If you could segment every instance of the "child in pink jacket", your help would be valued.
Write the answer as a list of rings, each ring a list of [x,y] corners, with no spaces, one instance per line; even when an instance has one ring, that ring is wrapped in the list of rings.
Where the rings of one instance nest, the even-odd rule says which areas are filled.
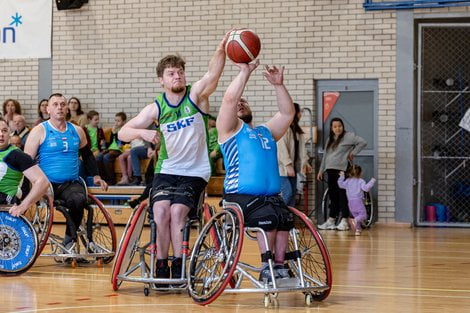
[[[364,192],[368,192],[373,186],[376,181],[375,177],[370,180],[367,184],[362,178],[362,171],[361,167],[357,165],[353,165],[349,171],[349,176],[346,180],[343,172],[341,170],[338,180],[338,186],[343,189],[346,189],[346,193],[348,201],[349,209],[354,218],[349,220],[350,224],[352,224],[351,228],[355,228],[355,235],[357,236],[361,235],[361,223],[367,219],[367,215],[364,203]]]

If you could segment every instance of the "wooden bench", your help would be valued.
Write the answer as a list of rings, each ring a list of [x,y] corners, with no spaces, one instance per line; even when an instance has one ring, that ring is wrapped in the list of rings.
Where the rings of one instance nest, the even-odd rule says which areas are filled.
[[[133,209],[124,203],[127,201],[133,199],[141,195],[145,188],[144,186],[109,186],[108,190],[104,191],[99,187],[88,187],[88,191],[101,201],[110,214],[112,219],[115,224],[121,224],[125,225],[128,221]],[[205,202],[219,209],[219,204],[221,199],[223,187],[223,176],[213,176],[210,180],[206,189],[206,195]]]
[[[100,187],[88,187],[88,192],[92,194],[101,201],[111,216],[112,219],[115,224],[127,224],[129,218],[133,209],[130,206],[123,204],[127,201],[135,198],[141,195],[145,188],[144,186],[110,186],[107,191],[103,191]]]

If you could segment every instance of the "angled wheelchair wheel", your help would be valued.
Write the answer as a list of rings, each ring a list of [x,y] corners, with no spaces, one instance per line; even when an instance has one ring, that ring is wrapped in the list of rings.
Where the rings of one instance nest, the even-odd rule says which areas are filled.
[[[136,210],[135,209],[131,215],[123,233],[116,256],[112,271],[111,279],[113,290],[117,291],[122,283],[118,276],[126,273],[130,266],[134,257],[142,232],[146,216],[147,203],[141,203]]]
[[[332,273],[329,255],[328,251],[321,236],[317,231],[310,220],[302,213],[296,209],[290,207],[289,209],[303,224],[298,227],[298,242],[301,258],[301,265],[303,273],[303,277],[306,283],[313,287],[318,286],[327,286],[327,289],[319,292],[312,292],[312,296],[313,300],[320,301],[326,299],[331,291],[332,283]],[[288,251],[286,255],[290,269],[295,276],[299,276],[299,270],[296,259],[295,247],[292,236],[289,236]]]
[[[39,256],[42,252],[47,243],[52,228],[54,213],[53,201],[52,197],[47,194],[45,194],[36,204],[26,211],[24,215],[30,222],[34,228],[36,232],[38,239],[38,244],[37,255]]]
[[[77,232],[77,236],[85,248],[89,248],[89,243],[93,242],[96,250],[101,253],[111,255],[100,258],[104,264],[110,263],[113,259],[116,251],[116,234],[113,222],[109,214],[101,202],[91,194],[88,194],[88,203],[83,216],[82,224]]]
[[[366,220],[362,222],[362,227],[365,228],[370,228],[375,221],[376,219],[376,213],[372,196],[372,194],[369,190],[369,192],[364,192],[364,203],[366,210],[367,215],[367,219]]]
[[[228,208],[216,214],[207,222],[201,231],[196,241],[190,258],[189,271],[189,281],[188,292],[195,302],[201,305],[207,305],[214,301],[223,291],[231,279],[239,259],[242,247],[244,230],[243,223],[243,218],[239,210]]]
[[[0,274],[5,275],[18,275],[28,270],[33,265],[37,255],[38,244],[36,231],[29,221],[24,216],[16,217],[12,216],[6,211],[2,210],[0,213]]]

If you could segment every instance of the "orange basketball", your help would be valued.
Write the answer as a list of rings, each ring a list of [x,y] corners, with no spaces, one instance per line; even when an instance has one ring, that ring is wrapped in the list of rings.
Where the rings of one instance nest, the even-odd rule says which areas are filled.
[[[230,32],[228,39],[226,43],[226,54],[233,62],[238,63],[248,63],[254,60],[259,54],[261,47],[261,43],[259,37],[252,31],[248,29],[241,29],[237,30],[234,30]]]

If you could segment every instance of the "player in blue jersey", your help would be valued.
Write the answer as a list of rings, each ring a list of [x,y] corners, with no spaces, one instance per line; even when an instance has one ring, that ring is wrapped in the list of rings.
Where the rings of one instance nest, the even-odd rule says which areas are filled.
[[[263,74],[266,79],[275,89],[279,111],[265,124],[254,127],[252,112],[248,103],[242,96],[243,92],[252,72],[258,67],[259,61],[249,64],[235,64],[240,68],[240,72],[228,87],[224,96],[217,120],[218,136],[226,168],[226,175],[224,183],[224,201],[239,203],[243,211],[245,225],[251,227],[259,227],[267,232],[268,242],[270,250],[275,252],[275,278],[288,278],[288,270],[284,268],[285,253],[288,241],[288,232],[293,226],[293,218],[284,202],[280,196],[280,178],[278,170],[277,150],[276,143],[284,134],[292,122],[295,111],[292,100],[283,82],[284,67],[278,68],[274,66],[266,68]],[[262,237],[258,233],[258,244],[260,249],[263,268],[260,275],[260,280],[266,281],[270,279],[267,250]]]
[[[86,136],[82,128],[66,121],[67,105],[67,99],[61,94],[57,93],[50,96],[48,103],[47,109],[50,116],[49,120],[41,123],[33,129],[28,137],[24,151],[33,158],[37,157],[40,168],[43,170],[52,185],[55,199],[63,201],[70,214],[73,223],[76,229],[80,226],[87,200],[85,186],[79,182],[79,154],[82,157],[84,164],[88,171],[93,177],[94,184],[101,186],[103,190],[107,190],[107,184],[98,174],[98,168],[94,157],[90,149],[87,145],[87,141]],[[63,243],[65,247],[71,246],[76,238],[76,233],[72,233],[67,225],[66,232]]]

